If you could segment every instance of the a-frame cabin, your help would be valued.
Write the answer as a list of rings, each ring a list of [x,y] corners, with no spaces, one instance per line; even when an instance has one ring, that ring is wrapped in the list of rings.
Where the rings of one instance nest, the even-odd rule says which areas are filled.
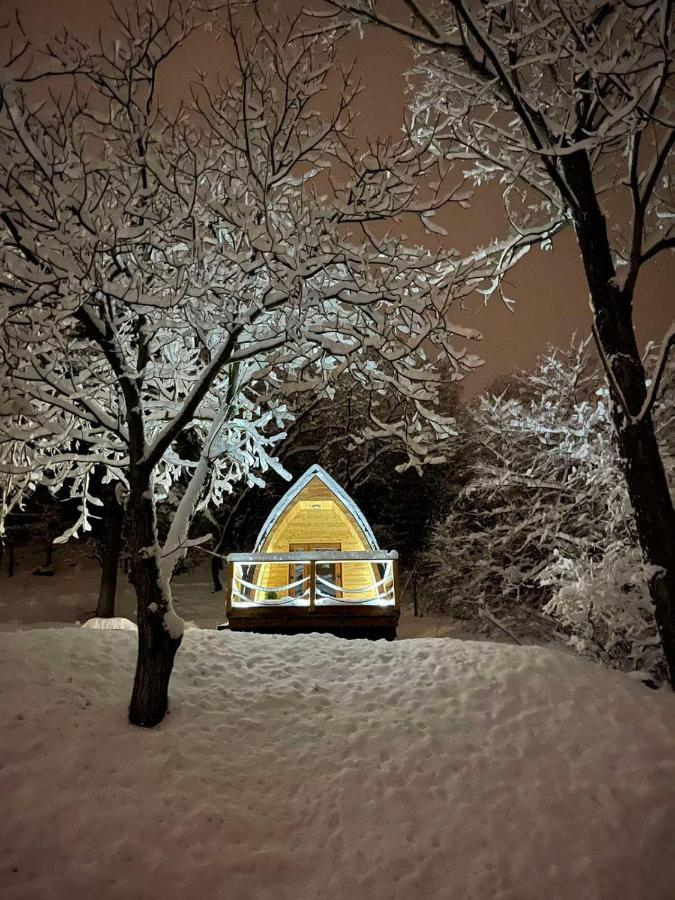
[[[397,554],[380,550],[371,528],[359,508],[338,483],[320,466],[314,465],[301,476],[276,505],[261,528],[253,554],[229,554],[226,594],[227,612],[230,629],[288,633],[326,631],[343,636],[394,637],[399,616]]]

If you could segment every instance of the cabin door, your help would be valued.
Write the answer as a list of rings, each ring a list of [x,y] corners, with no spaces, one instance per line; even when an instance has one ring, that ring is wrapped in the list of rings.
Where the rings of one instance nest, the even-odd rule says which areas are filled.
[[[320,562],[316,564],[316,578],[321,578],[333,585],[330,589],[325,583],[318,583],[317,589],[322,595],[336,598],[342,585],[342,569],[340,563],[328,562]],[[289,552],[319,552],[323,550],[341,551],[341,543],[324,543],[316,542],[301,544],[292,542],[289,546]],[[291,563],[289,567],[289,584],[309,575],[309,565],[302,563]],[[293,589],[297,597],[302,591],[302,587]]]

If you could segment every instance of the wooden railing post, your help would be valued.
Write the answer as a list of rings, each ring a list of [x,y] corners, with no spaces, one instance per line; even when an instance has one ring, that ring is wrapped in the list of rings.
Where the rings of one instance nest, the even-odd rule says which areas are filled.
[[[225,589],[226,611],[226,615],[229,617],[232,607],[232,593],[234,578],[234,562],[228,562],[226,566],[226,573],[224,591]]]
[[[399,580],[399,576],[398,559],[396,558],[392,560],[393,587],[394,595],[395,607],[400,608],[400,597],[399,593],[400,589]]]
[[[310,561],[310,582],[309,586],[310,590],[309,603],[309,607],[310,611],[315,609],[316,599],[316,562],[313,560]]]

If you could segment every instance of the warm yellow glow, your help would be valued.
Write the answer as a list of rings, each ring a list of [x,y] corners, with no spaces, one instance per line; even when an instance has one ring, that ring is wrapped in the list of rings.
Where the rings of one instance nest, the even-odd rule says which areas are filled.
[[[358,551],[370,549],[364,534],[351,513],[319,478],[313,477],[292,501],[274,525],[261,548],[261,552],[288,552],[292,544],[307,547],[338,549],[342,551]],[[380,579],[376,567],[367,562],[351,562],[340,565],[340,584],[345,591],[364,589]],[[261,586],[260,599],[275,592],[277,588],[294,581],[296,574],[293,568],[285,564],[263,563],[256,574],[256,583]],[[361,599],[373,599],[377,591],[360,594]]]

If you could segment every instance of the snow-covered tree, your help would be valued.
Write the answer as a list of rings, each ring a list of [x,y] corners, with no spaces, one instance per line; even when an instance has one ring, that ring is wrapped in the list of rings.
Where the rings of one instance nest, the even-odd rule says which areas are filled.
[[[170,580],[174,563],[187,546],[190,521],[198,507],[217,502],[231,483],[274,465],[274,444],[284,428],[287,383],[326,391],[344,373],[374,393],[405,396],[406,428],[390,421],[418,459],[448,427],[434,410],[440,377],[433,364],[439,360],[458,379],[479,361],[453,341],[478,335],[450,323],[453,303],[485,280],[494,262],[479,255],[463,262],[447,251],[430,252],[398,236],[387,226],[406,213],[430,225],[434,210],[462,194],[438,180],[438,158],[406,137],[355,149],[350,136],[351,108],[358,85],[336,66],[332,40],[320,35],[302,37],[250,15],[241,29],[233,7],[212,16],[196,12],[189,3],[171,1],[115,13],[115,29],[90,47],[65,34],[39,54],[16,32],[2,73],[0,119],[1,310],[0,315],[0,442],[4,515],[36,483],[67,486],[80,500],[80,516],[70,534],[83,530],[100,500],[92,492],[94,466],[125,487],[125,534],[138,604],[139,654],[130,709],[130,721],[151,727],[166,711],[168,683],[183,626],[172,606]],[[235,73],[216,92],[205,78],[191,87],[192,103],[171,111],[158,100],[168,59],[202,22],[222,33],[235,63]],[[163,544],[157,533],[156,503],[178,484],[181,496]]]
[[[662,677],[663,660],[648,588],[649,571],[638,553],[634,519],[616,450],[607,390],[600,371],[589,363],[586,340],[564,352],[552,349],[541,357],[534,372],[518,377],[500,395],[487,394],[478,399],[471,410],[472,423],[465,439],[473,459],[469,480],[447,517],[435,528],[428,555],[436,587],[436,602],[458,615],[491,630],[497,621],[513,633],[547,635],[557,625],[576,650],[600,657],[605,663],[628,669],[643,669]],[[674,461],[668,449],[673,437],[672,412],[659,402],[655,419],[666,462],[671,469]]]
[[[494,183],[502,190],[510,234],[503,264],[508,268],[532,245],[548,246],[555,235],[570,224],[574,229],[588,284],[595,337],[611,389],[612,413],[640,545],[650,570],[650,590],[673,685],[675,669],[675,514],[652,423],[653,398],[635,338],[632,317],[636,285],[644,267],[675,247],[673,224],[672,150],[675,140],[673,120],[672,7],[670,0],[591,0],[517,0],[513,2],[470,3],[465,0],[442,0],[429,5],[410,0],[330,0],[338,19],[329,19],[330,27],[348,23],[350,16],[392,29],[411,40],[415,49],[414,100],[419,136],[433,135],[432,144],[448,163],[479,185]],[[672,327],[663,341],[667,347],[675,338]],[[492,291],[502,291],[497,278]]]
[[[276,449],[279,462],[295,475],[317,462],[329,471],[365,511],[381,544],[396,547],[405,557],[404,566],[411,562],[411,543],[416,547],[424,542],[428,523],[449,506],[443,499],[453,490],[457,467],[456,450],[460,425],[454,420],[459,408],[458,385],[452,382],[441,388],[439,405],[446,430],[430,442],[424,425],[414,414],[414,405],[403,395],[382,394],[363,383],[355,391],[353,378],[346,372],[323,393],[300,391],[288,398],[292,420],[286,428],[286,436]],[[242,485],[211,518],[220,534],[219,553],[246,549],[258,534],[255,520],[270,511],[287,487],[278,479],[265,487],[264,494],[255,486]],[[220,589],[221,559],[214,557],[211,565],[215,591]]]

